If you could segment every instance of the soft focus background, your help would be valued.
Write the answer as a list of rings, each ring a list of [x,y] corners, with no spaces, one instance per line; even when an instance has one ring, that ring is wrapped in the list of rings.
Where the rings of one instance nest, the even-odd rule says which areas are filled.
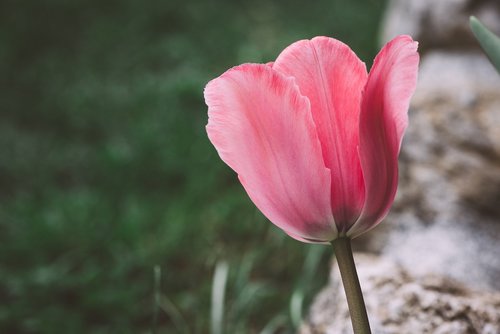
[[[348,43],[369,66],[377,50],[377,31],[385,3],[373,0],[273,1],[193,0],[189,1],[75,0],[16,1],[0,1],[0,151],[0,333],[207,333],[221,325],[225,333],[292,333],[315,292],[326,282],[330,248],[302,244],[286,237],[255,209],[231,170],[221,162],[205,134],[207,115],[202,93],[204,85],[230,67],[245,62],[269,62],[285,47],[296,40],[321,35],[333,36]],[[225,291],[226,297],[212,300],[212,286],[217,295]],[[222,322],[216,314],[224,306]]]

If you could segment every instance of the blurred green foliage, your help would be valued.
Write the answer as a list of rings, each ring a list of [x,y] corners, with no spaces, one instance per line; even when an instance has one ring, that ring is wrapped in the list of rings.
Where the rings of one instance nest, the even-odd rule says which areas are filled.
[[[205,83],[231,66],[244,62],[266,62],[274,59],[281,49],[296,40],[317,35],[331,35],[348,43],[365,61],[372,59],[376,51],[376,30],[384,4],[374,0],[263,1],[199,0],[134,1],[130,0],[56,0],[34,1],[4,0],[0,2],[0,153],[0,333],[208,333],[210,326],[210,288],[215,263],[220,260],[228,261],[230,267],[226,295],[226,333],[257,333],[267,325],[268,333],[293,331],[288,309],[293,290],[305,293],[307,302],[326,277],[329,249],[322,257],[321,271],[311,277],[305,257],[310,247],[292,240],[266,221],[250,202],[232,171],[220,161],[207,139],[204,128],[207,118],[202,93]],[[161,269],[155,285],[154,265]]]

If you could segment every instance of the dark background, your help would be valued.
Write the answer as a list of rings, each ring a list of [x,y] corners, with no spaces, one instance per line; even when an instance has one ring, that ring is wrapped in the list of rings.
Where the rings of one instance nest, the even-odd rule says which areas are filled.
[[[309,300],[327,278],[330,248],[302,244],[287,237],[261,215],[247,197],[233,172],[221,162],[205,134],[207,115],[202,93],[204,85],[227,69],[242,62],[267,62],[273,60],[284,47],[299,39],[322,35],[333,36],[349,44],[369,66],[377,50],[377,29],[385,4],[374,0],[263,1],[205,0],[177,1],[87,0],[55,0],[35,1],[2,0],[0,6],[0,333],[209,333],[214,267],[229,264],[223,326],[226,333],[287,333],[293,331],[300,318],[300,304],[306,313]]]

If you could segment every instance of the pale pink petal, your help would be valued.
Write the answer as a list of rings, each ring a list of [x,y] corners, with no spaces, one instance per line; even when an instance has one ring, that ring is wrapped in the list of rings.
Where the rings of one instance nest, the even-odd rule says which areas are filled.
[[[362,91],[367,79],[366,67],[348,46],[337,40],[325,37],[317,37],[311,40],[304,40],[294,43],[282,52],[273,65],[274,69],[286,75],[294,77],[301,93],[309,98],[311,105],[311,109],[321,143],[323,156],[327,167],[331,170],[332,183],[331,188],[331,197],[333,214],[338,228],[341,233],[346,231],[358,218],[364,203],[365,192],[362,172],[357,149],[359,142],[359,117]]]
[[[379,53],[370,72],[363,97],[360,121],[360,145],[359,150],[366,188],[366,202],[360,220],[349,230],[348,235],[354,237],[364,232],[379,223],[387,214],[393,202],[396,193],[398,180],[398,157],[404,132],[408,123],[408,118],[407,114],[410,100],[416,86],[419,57],[417,50],[418,44],[408,36],[398,36],[386,45]]]
[[[292,78],[286,77],[266,65],[246,64],[231,69],[208,84],[205,90],[205,99],[209,109],[208,135],[223,161],[227,163],[238,175],[241,182],[251,199],[269,220],[287,232],[301,238],[319,240],[332,240],[337,234],[330,207],[330,171],[325,167],[315,126],[312,120],[308,99],[302,96]]]
[[[329,243],[333,240],[331,238],[322,240],[323,239],[309,239],[296,235],[285,230],[284,232],[289,236],[296,240],[306,243],[315,244],[331,244]],[[336,237],[332,238],[335,239]]]

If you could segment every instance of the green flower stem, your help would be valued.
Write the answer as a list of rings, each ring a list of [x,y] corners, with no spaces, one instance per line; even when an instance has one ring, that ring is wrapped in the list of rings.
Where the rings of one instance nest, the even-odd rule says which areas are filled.
[[[342,237],[331,241],[339,267],[344,288],[346,295],[353,328],[355,334],[371,334],[370,326],[362,293],[354,262],[350,238]]]

